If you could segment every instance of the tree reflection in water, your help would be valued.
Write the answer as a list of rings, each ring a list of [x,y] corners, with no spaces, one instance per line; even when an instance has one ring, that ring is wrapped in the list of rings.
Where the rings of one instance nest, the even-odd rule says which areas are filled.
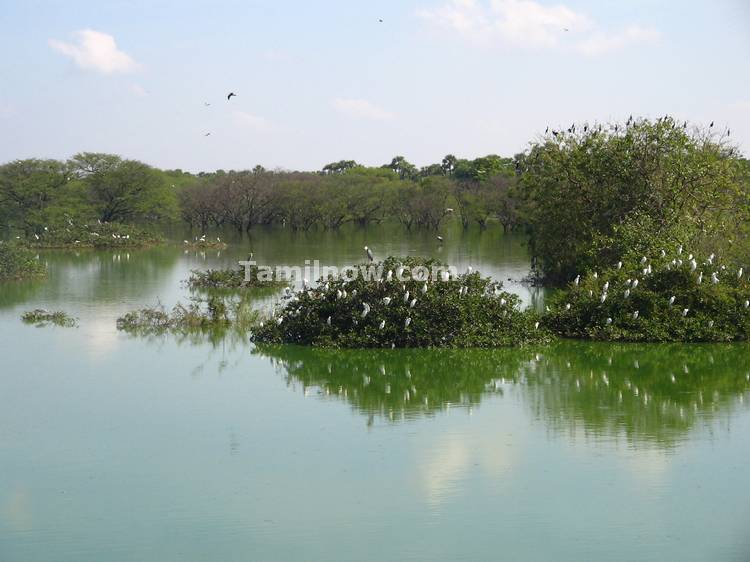
[[[371,420],[379,416],[395,422],[429,416],[455,406],[469,408],[477,405],[488,395],[517,397],[554,432],[582,432],[590,438],[624,436],[631,443],[648,443],[671,448],[686,437],[689,431],[704,422],[712,427],[719,418],[729,420],[733,412],[744,404],[744,396],[750,388],[750,348],[745,345],[625,345],[564,341],[555,345],[534,349],[466,350],[325,350],[289,346],[258,346],[253,353],[268,357],[291,385],[302,385],[304,392],[345,400]]]

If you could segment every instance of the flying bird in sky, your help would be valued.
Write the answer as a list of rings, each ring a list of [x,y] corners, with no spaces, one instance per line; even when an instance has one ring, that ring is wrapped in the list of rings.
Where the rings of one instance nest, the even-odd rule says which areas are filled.
[[[236,94],[234,92],[230,92],[227,96],[227,98],[228,102],[231,98],[231,97],[235,96],[236,98]]]
[[[212,105],[208,102],[204,102],[204,106],[208,107],[208,106]]]
[[[206,132],[204,135],[204,137],[210,136],[211,134],[211,132]]]

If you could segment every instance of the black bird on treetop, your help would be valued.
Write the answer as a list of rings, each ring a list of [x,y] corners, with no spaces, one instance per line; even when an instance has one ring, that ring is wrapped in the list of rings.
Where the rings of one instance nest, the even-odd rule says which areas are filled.
[[[230,92],[227,96],[227,98],[228,102],[231,98],[231,97],[235,96],[236,98],[236,94],[234,92]]]
[[[709,128],[712,128],[714,125],[714,121],[712,121],[709,126]]]

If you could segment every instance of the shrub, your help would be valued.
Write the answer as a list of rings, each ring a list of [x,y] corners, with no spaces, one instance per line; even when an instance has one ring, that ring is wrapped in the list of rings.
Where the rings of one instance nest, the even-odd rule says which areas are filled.
[[[29,236],[26,240],[26,245],[33,248],[132,248],[148,246],[160,243],[162,241],[161,237],[132,225],[116,223],[75,224],[71,221],[63,225],[48,226]]]
[[[35,309],[35,310],[27,312],[22,315],[22,320],[26,323],[35,325],[38,327],[42,327],[50,325],[54,325],[62,327],[77,327],[77,320],[66,313],[62,311],[51,312],[43,309]]]
[[[4,242],[0,242],[0,281],[11,280],[19,280],[29,278],[41,277],[46,275],[46,268],[36,257],[32,252],[15,244],[11,244]]]
[[[621,267],[610,267],[598,275],[594,272],[583,274],[566,288],[553,295],[548,302],[549,313],[543,321],[547,328],[565,337],[631,341],[670,341],[695,342],[746,341],[750,335],[750,284],[747,277],[747,270],[735,265],[721,264],[717,256],[710,256],[702,260],[679,247],[669,252],[659,253],[656,257],[636,259],[629,257]]]
[[[324,347],[361,348],[382,347],[470,347],[485,348],[524,344],[545,340],[547,335],[536,327],[537,319],[533,311],[521,311],[519,297],[500,290],[502,285],[475,273],[465,273],[447,280],[435,279],[431,270],[427,282],[410,278],[402,283],[395,274],[391,279],[370,280],[361,275],[349,282],[343,279],[320,279],[318,287],[287,294],[284,305],[253,332],[253,341],[269,343],[294,343]],[[397,273],[398,268],[421,266],[429,269],[440,264],[431,260],[391,257],[372,267]]]
[[[249,272],[245,269],[221,269],[201,271],[199,270],[193,270],[187,282],[188,286],[192,289],[202,289],[206,290],[215,289],[228,290],[262,288],[277,288],[285,285],[283,282],[259,277],[257,266],[250,265],[246,265],[245,268],[250,268]]]

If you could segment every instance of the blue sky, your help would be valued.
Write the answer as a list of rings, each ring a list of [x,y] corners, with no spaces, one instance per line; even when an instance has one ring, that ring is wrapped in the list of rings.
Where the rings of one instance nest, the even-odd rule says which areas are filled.
[[[733,139],[747,155],[750,151],[750,3],[745,0],[685,1],[641,0],[385,0],[362,2],[357,0],[129,1],[3,1],[0,12],[0,161],[29,157],[66,158],[80,150],[113,152],[158,166],[190,170],[241,169],[261,164],[269,168],[316,169],[333,160],[354,159],[366,164],[382,164],[398,153],[419,165],[437,161],[449,152],[464,157],[519,152],[546,127],[627,118],[629,114],[653,117],[668,113],[680,118],[731,128]],[[228,103],[229,90],[238,94]]]

